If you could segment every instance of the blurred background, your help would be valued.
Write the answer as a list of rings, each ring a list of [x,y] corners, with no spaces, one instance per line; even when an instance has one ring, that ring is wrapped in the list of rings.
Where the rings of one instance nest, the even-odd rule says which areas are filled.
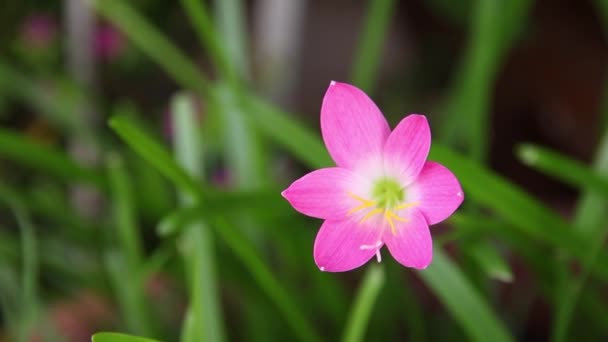
[[[64,1],[2,0],[0,12],[0,341],[87,341],[98,331],[114,331],[167,341],[336,341],[463,341],[608,340],[608,253],[605,248],[608,180],[608,0],[390,0],[346,1],[296,0]],[[313,240],[321,222],[298,214],[279,196],[283,188],[312,169],[332,165],[319,136],[319,109],[330,80],[352,83],[369,93],[393,126],[408,113],[423,113],[429,118],[433,135],[432,158],[454,170],[467,194],[463,207],[449,220],[433,228],[435,251],[433,265],[424,271],[405,269],[387,256],[380,265],[371,262],[352,273],[332,274],[319,272],[312,259]]]

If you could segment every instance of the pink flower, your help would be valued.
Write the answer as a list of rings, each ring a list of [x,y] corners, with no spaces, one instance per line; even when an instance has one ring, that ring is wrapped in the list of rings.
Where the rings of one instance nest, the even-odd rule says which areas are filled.
[[[19,35],[21,39],[28,47],[36,49],[43,49],[48,47],[53,41],[57,35],[58,25],[54,18],[45,14],[35,14],[27,17],[22,24]]]
[[[464,196],[458,180],[446,167],[434,162],[426,161],[431,143],[430,129],[425,116],[413,114],[403,119],[392,132],[387,122],[378,108],[366,94],[354,86],[332,81],[325,95],[321,110],[321,129],[325,144],[337,167],[316,170],[295,181],[282,194],[296,210],[306,215],[325,220],[318,233],[314,245],[314,259],[321,271],[339,272],[351,270],[364,264],[375,255],[381,261],[380,249],[386,244],[393,257],[404,266],[425,269],[432,261],[432,240],[428,226],[442,221],[451,215],[463,201]]]
[[[119,31],[112,25],[102,23],[97,26],[94,38],[94,50],[97,57],[103,61],[111,61],[117,58],[125,51],[127,44],[126,40],[120,31]]]

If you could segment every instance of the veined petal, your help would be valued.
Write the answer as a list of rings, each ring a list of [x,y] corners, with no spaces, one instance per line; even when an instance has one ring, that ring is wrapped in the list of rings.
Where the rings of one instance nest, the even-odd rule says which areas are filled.
[[[431,135],[429,126],[425,115],[412,114],[403,119],[389,136],[384,147],[384,159],[385,169],[393,176],[399,178],[403,185],[407,185],[411,183],[421,171],[428,155],[431,143]]]
[[[416,179],[407,190],[410,200],[419,203],[417,207],[422,213],[430,225],[443,221],[447,218],[460,206],[464,199],[464,194],[458,181],[451,171],[439,163],[433,162],[426,162],[422,170]]]
[[[376,156],[380,156],[385,142],[390,133],[390,128],[386,120],[374,102],[361,90],[351,85],[332,81],[324,97],[321,110],[321,129],[324,142],[331,156],[338,166],[353,169],[361,162]]]
[[[411,210],[406,222],[399,221],[395,222],[396,229],[394,233],[389,229],[385,229],[383,236],[383,241],[387,246],[392,256],[402,265],[419,269],[424,269],[431,263],[432,257],[432,241],[428,225],[420,210]]]
[[[360,188],[368,188],[365,180],[356,175],[354,172],[344,168],[335,167],[316,170],[305,175],[291,184],[287,189],[282,192],[282,196],[287,199],[296,210],[306,215],[323,219],[344,220],[348,215],[349,211],[362,204],[348,194],[352,192],[357,193],[361,193]]]
[[[315,262],[321,271],[338,272],[348,271],[358,267],[366,263],[369,259],[373,257],[382,246],[381,238],[383,230],[376,226],[364,224],[351,219],[351,220],[334,221],[326,220],[321,227],[317,235],[314,245],[314,256]]]

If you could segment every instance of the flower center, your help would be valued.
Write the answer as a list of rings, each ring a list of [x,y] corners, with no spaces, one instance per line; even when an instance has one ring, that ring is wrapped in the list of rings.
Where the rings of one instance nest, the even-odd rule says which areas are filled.
[[[403,201],[405,194],[404,190],[399,183],[392,179],[388,178],[384,178],[376,182],[372,190],[372,195],[375,200],[377,207],[387,209],[391,209],[401,202]]]
[[[418,205],[418,202],[404,203],[405,191],[401,184],[394,180],[389,178],[384,178],[377,181],[374,185],[371,194],[374,200],[368,200],[355,194],[349,192],[348,195],[362,204],[351,209],[348,213],[349,216],[357,212],[364,211],[366,212],[359,222],[362,223],[374,216],[380,214],[384,217],[384,221],[390,226],[392,234],[396,236],[396,230],[395,221],[406,222],[409,220],[398,215],[398,211]]]

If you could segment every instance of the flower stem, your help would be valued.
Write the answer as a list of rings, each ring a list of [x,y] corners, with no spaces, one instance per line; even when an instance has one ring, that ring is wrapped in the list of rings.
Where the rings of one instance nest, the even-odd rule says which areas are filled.
[[[182,233],[179,240],[190,288],[190,305],[188,315],[197,323],[186,325],[186,330],[182,332],[182,341],[224,341],[224,335],[216,276],[212,237],[207,226],[200,222],[196,222],[187,226]],[[196,122],[192,98],[182,94],[178,94],[172,99],[172,117],[176,133],[175,150],[176,158],[186,171],[195,178],[202,178],[203,162],[203,155],[201,148],[200,130]],[[191,205],[197,199],[183,192],[181,198],[184,205]]]
[[[365,332],[374,304],[385,281],[385,276],[383,268],[379,265],[372,265],[367,271],[364,277],[363,282],[358,290],[353,307],[348,318],[342,339],[343,342],[351,342],[362,341],[364,336]]]

